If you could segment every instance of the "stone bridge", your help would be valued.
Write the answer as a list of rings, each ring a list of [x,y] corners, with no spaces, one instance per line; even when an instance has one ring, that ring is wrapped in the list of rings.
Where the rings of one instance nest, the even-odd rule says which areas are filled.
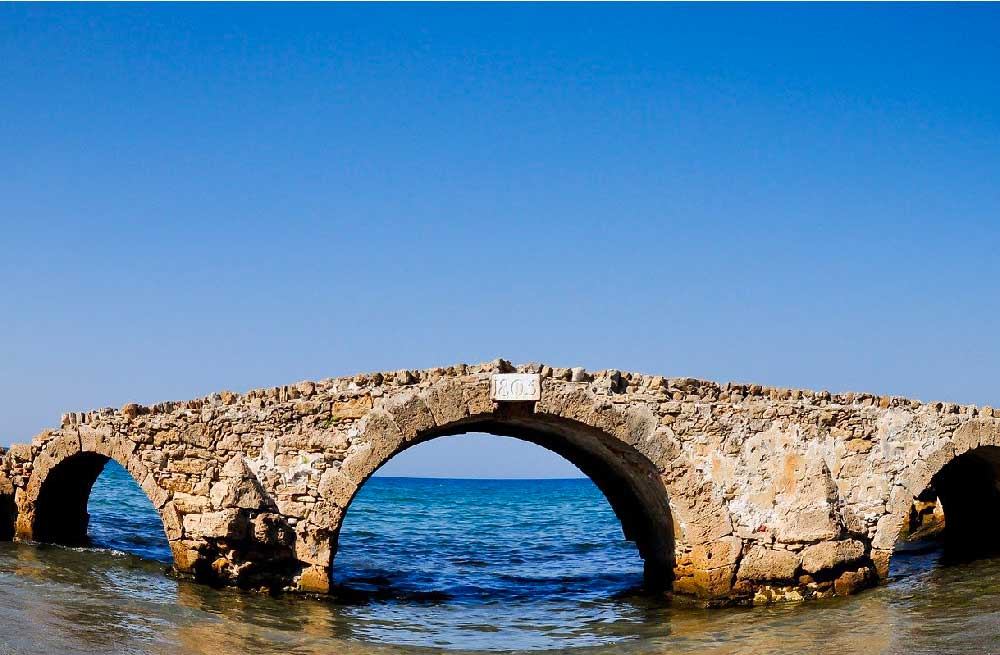
[[[0,537],[70,544],[86,540],[89,489],[109,458],[119,462],[137,480],[161,516],[177,572],[208,583],[276,591],[328,592],[342,520],[360,486],[385,462],[404,449],[436,437],[476,431],[516,437],[555,451],[579,467],[603,492],[644,560],[646,588],[704,604],[750,603],[845,594],[885,579],[894,547],[917,496],[930,487],[945,509],[947,535],[956,540],[995,541],[1000,507],[1000,410],[858,393],[837,394],[608,371],[595,372],[497,360],[486,364],[368,374],[237,393],[222,392],[197,400],[65,414],[60,425],[6,451],[0,461]],[[524,372],[541,387],[537,400],[496,401],[490,387],[495,373]]]

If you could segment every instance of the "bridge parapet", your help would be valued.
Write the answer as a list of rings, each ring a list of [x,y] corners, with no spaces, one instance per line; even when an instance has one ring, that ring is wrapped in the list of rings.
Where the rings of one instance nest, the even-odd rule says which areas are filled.
[[[611,371],[596,372],[496,360],[485,364],[365,374],[236,393],[222,392],[196,400],[64,414],[60,426],[12,448],[0,458],[0,494],[17,505],[9,511],[18,539],[72,543],[86,537],[88,491],[108,458],[121,463],[143,488],[162,518],[177,570],[205,581],[245,587],[327,592],[341,524],[354,495],[372,473],[401,450],[438,436],[479,430],[518,437],[554,450],[574,463],[602,489],[646,563],[647,585],[704,603],[758,602],[849,593],[885,577],[894,544],[914,500],[949,463],[974,450],[989,469],[993,461],[990,448],[1000,445],[1000,423],[993,409],[858,393],[837,394]],[[538,374],[542,397],[536,402],[497,402],[490,398],[491,375],[514,372]]]

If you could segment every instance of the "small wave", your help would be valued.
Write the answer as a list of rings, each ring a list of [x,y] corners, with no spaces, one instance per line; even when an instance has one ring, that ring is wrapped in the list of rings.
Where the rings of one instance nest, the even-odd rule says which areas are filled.
[[[120,558],[133,556],[130,553],[112,548],[107,548],[96,546],[75,546],[73,547],[67,547],[67,548],[76,552],[97,552]]]
[[[429,603],[440,603],[453,599],[453,596],[444,591],[430,590],[407,590],[391,586],[381,587],[374,589],[364,589],[343,585],[339,585],[332,588],[330,594],[332,600],[340,604],[366,604],[372,602],[402,601],[420,604]]]

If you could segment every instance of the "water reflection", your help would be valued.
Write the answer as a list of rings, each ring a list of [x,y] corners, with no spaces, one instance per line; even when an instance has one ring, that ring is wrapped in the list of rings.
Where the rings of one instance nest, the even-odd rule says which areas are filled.
[[[0,545],[0,614],[4,628],[0,642],[15,653],[201,653],[216,655],[227,652],[376,654],[422,652],[413,648],[373,644],[363,639],[382,630],[392,631],[392,620],[410,621],[405,605],[375,616],[363,607],[294,598],[273,598],[210,588],[164,577],[161,566],[124,555],[7,543]],[[615,644],[583,649],[579,652],[652,653],[681,652],[720,653],[785,653],[789,652],[980,653],[1000,652],[1000,560],[988,560],[949,566],[938,564],[938,553],[921,553],[896,559],[890,584],[849,598],[753,609],[703,610],[669,608],[647,601],[629,601],[631,608],[627,623],[593,615],[587,629],[615,640]],[[480,641],[462,644],[463,648],[502,649],[488,616],[473,610],[465,614],[462,634],[481,632]],[[552,640],[575,635],[555,623],[549,627]],[[449,635],[428,632],[427,645]],[[517,607],[490,610],[517,612]],[[456,646],[445,641],[438,646]]]

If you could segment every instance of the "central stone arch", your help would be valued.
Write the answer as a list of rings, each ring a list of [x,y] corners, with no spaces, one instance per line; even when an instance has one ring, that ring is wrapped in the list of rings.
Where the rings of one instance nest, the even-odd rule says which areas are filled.
[[[441,437],[477,432],[517,438],[551,450],[574,464],[600,489],[621,522],[626,539],[635,543],[644,563],[644,587],[650,591],[670,590],[675,566],[674,525],[666,483],[656,464],[636,446],[641,437],[655,428],[655,420],[647,413],[600,403],[577,388],[560,389],[558,384],[548,384],[544,401],[495,403],[489,399],[488,384],[481,381],[474,386],[449,381],[420,392],[403,392],[383,400],[359,422],[352,437],[352,446],[338,471],[330,473],[321,489],[323,500],[336,506],[336,520],[330,536],[330,566],[334,566],[338,535],[345,513],[361,486],[388,460],[410,447]]]

